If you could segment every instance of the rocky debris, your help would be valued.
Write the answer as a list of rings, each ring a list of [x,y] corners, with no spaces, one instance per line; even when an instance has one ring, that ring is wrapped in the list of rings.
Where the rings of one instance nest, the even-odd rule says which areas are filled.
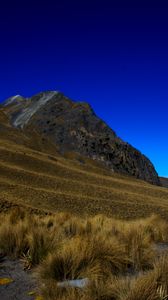
[[[78,152],[80,154],[101,162],[115,172],[124,173],[149,182],[153,184],[160,185],[160,181],[153,165],[148,158],[143,155],[136,149],[129,144],[122,141],[110,127],[96,115],[90,105],[84,102],[75,102],[67,98],[61,93],[52,91],[41,93],[18,103],[17,98],[15,104],[15,99],[5,102],[5,109],[14,127],[25,129],[35,130],[42,135],[48,138],[59,147],[62,153],[72,151]]]
[[[88,278],[85,278],[81,279],[67,280],[60,282],[58,282],[57,285],[59,287],[73,287],[82,288],[86,287],[89,283],[89,279]]]

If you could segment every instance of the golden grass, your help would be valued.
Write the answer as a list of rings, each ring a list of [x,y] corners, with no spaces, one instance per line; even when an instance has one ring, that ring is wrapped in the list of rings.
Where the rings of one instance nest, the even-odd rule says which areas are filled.
[[[15,258],[21,258],[26,268],[32,268],[35,272],[39,282],[43,282],[43,297],[47,300],[79,300],[160,300],[167,299],[168,289],[168,256],[159,256],[154,245],[159,242],[168,242],[168,226],[165,220],[168,219],[168,189],[151,185],[131,177],[113,173],[100,164],[73,153],[68,153],[63,156],[59,154],[55,146],[35,132],[25,133],[11,127],[4,115],[0,110],[0,212],[0,251]],[[89,278],[89,285],[82,289],[59,287],[57,282],[79,278]]]
[[[10,214],[1,214],[0,231],[0,248],[3,253],[11,256],[21,258],[25,265],[25,268],[33,268],[40,283],[43,283],[42,293],[45,300],[51,300],[58,299],[62,300],[67,299],[71,300],[75,299],[92,300],[161,300],[165,299],[168,292],[168,256],[164,255],[158,256],[154,244],[161,241],[168,242],[168,238],[167,234],[168,228],[167,222],[154,215],[148,218],[135,221],[123,221],[106,217],[102,215],[86,218],[77,217],[68,213],[57,213],[45,216],[33,214],[18,208],[13,210]],[[59,287],[58,283],[67,280],[81,279],[88,278],[90,283],[84,288],[64,287]]]

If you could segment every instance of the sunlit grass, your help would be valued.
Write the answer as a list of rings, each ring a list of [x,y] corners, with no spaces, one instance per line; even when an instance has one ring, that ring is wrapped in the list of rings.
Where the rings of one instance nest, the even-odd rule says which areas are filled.
[[[103,215],[98,215],[94,217],[82,218],[65,213],[58,213],[46,216],[34,215],[27,212],[21,209],[16,209],[9,214],[1,214],[0,235],[0,248],[3,253],[15,258],[21,258],[25,268],[32,269],[36,274],[38,281],[42,283],[42,296],[48,300],[59,299],[108,300],[160,300],[164,300],[168,292],[168,260],[167,256],[158,256],[154,247],[157,242],[168,242],[167,232],[168,226],[166,222],[159,217],[154,215],[146,219],[142,219],[135,221],[123,221],[106,217]],[[84,288],[66,287],[60,287],[58,283],[68,280],[84,279],[88,278],[88,284]]]

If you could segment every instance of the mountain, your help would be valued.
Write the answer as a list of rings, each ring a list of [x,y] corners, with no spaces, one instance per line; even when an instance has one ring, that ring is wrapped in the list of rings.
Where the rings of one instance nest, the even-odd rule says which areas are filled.
[[[155,213],[159,214],[168,219],[168,189],[160,186],[152,185],[147,182],[128,175],[112,172],[109,167],[100,162],[74,152],[65,153],[61,153],[58,147],[46,136],[40,134],[32,128],[20,129],[12,126],[7,115],[6,107],[0,108],[0,211],[6,212],[12,207],[24,207],[31,211],[44,211],[54,212],[62,211],[71,212],[80,215],[87,214],[88,216],[92,215],[103,214],[110,216],[129,219],[136,218],[140,218]]]
[[[121,140],[111,128],[95,114],[93,110],[89,104],[85,102],[75,102],[64,96],[62,93],[54,91],[50,91],[46,92],[40,93],[30,98],[24,98],[19,95],[7,99],[3,104],[4,112],[8,116],[13,127],[20,129],[23,131],[35,131],[42,136],[48,139],[53,144],[58,145],[60,153],[71,152],[75,152],[92,159],[100,162],[106,166],[113,172],[117,172],[130,175],[140,179],[145,180],[153,184],[159,185],[160,181],[153,165],[150,160],[129,144]]]

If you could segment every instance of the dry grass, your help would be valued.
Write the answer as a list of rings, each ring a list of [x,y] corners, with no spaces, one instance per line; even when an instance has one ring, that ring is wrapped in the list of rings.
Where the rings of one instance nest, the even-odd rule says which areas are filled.
[[[101,236],[83,238],[79,236],[64,241],[62,246],[58,252],[50,254],[46,260],[42,264],[39,271],[43,279],[49,279],[51,278],[59,281],[77,279],[81,278],[100,279],[108,277],[112,273],[117,274],[125,271],[128,263],[128,260],[123,246],[119,244],[116,239],[112,239],[108,241]]]
[[[168,218],[168,189],[151,185],[143,181],[131,177],[113,173],[100,164],[74,153],[70,154],[60,155],[54,145],[34,132],[23,132],[11,127],[5,118],[1,109],[0,114],[0,129],[1,133],[0,140],[0,198],[4,201],[10,202],[20,205],[29,205],[38,209],[44,209],[52,211],[65,211],[81,215],[86,214],[90,216],[100,214],[127,219],[146,217],[154,213],[160,214],[163,218]],[[0,210],[4,209],[0,202]]]
[[[0,250],[5,254],[22,259],[26,268],[32,268],[40,281],[44,283],[42,292],[45,300],[163,300],[168,299],[168,257],[158,254],[154,245],[159,242],[168,242],[168,225],[164,220],[168,219],[168,189],[151,185],[147,183],[128,176],[113,173],[100,164],[73,153],[68,153],[63,156],[59,154],[56,148],[52,143],[40,136],[35,132],[23,132],[11,127],[1,108],[0,113],[0,207]],[[89,285],[82,289],[69,287],[59,287],[57,282],[82,278],[89,278]],[[132,221],[121,221],[127,219]]]
[[[65,213],[58,213],[47,216],[34,215],[19,209],[15,209],[9,214],[1,214],[0,237],[0,249],[5,253],[14,257],[20,257],[23,261],[26,268],[33,268],[39,281],[43,283],[43,295],[46,300],[63,299],[104,300],[164,300],[168,293],[168,256],[162,256],[158,257],[153,245],[159,241],[168,242],[167,234],[168,226],[166,222],[157,216],[152,216],[148,218],[130,222],[113,219],[100,215],[91,218],[81,218]],[[89,278],[89,285],[84,288],[63,287],[59,287],[57,283],[67,280],[81,279],[84,278]]]
[[[48,231],[41,223],[40,227],[38,218],[30,216],[24,213],[24,211],[15,209],[11,214],[2,216],[1,214],[2,222],[0,228],[0,249],[6,254],[11,256],[15,258],[18,257],[22,257],[26,263],[27,267],[30,267],[36,265],[47,255],[49,250],[52,251],[52,235],[48,236]]]

